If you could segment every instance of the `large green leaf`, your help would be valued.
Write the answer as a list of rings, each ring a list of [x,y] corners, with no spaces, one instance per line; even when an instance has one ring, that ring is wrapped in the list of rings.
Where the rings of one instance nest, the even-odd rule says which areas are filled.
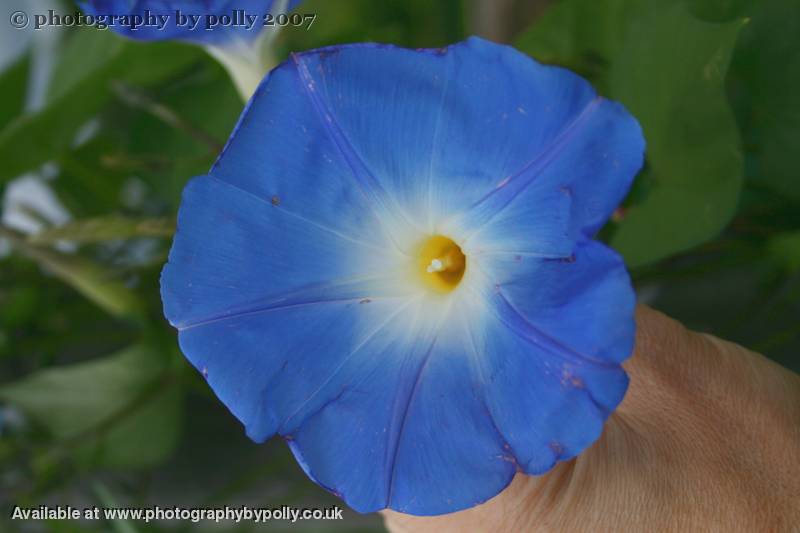
[[[739,133],[724,90],[724,82],[731,55],[742,21],[726,23],[709,23],[693,19],[681,5],[650,9],[627,33],[624,46],[612,65],[610,75],[610,94],[624,104],[640,120],[647,142],[647,169],[643,178],[650,181],[649,191],[642,202],[631,205],[610,243],[621,252],[630,266],[637,266],[698,245],[718,235],[735,213],[742,184],[742,158]]]
[[[38,112],[22,116],[0,131],[0,158],[3,162],[0,172],[0,184],[57,157],[74,143],[77,130],[99,111],[111,98],[110,83],[117,79],[131,84],[146,86],[159,82],[184,70],[197,60],[202,51],[196,47],[171,43],[139,43],[122,39],[109,32],[99,32],[90,28],[83,30],[93,35],[74,40],[76,51],[65,53],[71,64],[59,69],[47,105]],[[80,64],[81,53],[85,61],[84,66]]]
[[[180,428],[181,400],[180,388],[168,370],[168,359],[149,346],[137,345],[101,359],[43,370],[16,382],[0,386],[0,399],[17,407],[44,427],[58,444],[65,447],[78,459],[90,464],[119,467],[130,467],[151,465],[161,460],[171,452],[178,440]]]
[[[48,86],[46,95],[48,101],[55,101],[67,94],[79,84],[88,79],[100,69],[112,64],[118,56],[124,52],[127,41],[110,32],[95,31],[90,29],[80,29],[70,33],[64,43],[63,48],[55,65],[51,81]]]
[[[92,442],[80,443],[78,448],[79,458],[86,463],[118,468],[143,467],[158,464],[170,455],[179,442],[182,430],[183,404],[183,392],[177,382],[162,378],[148,382],[141,396],[135,399],[118,414],[97,432]]]
[[[754,7],[751,22],[743,31],[734,61],[731,74],[734,96],[745,104],[740,113],[740,120],[750,133],[747,140],[756,156],[754,163],[755,174],[778,192],[796,201],[800,200],[800,141],[800,45],[797,40],[800,35],[800,0],[760,0]]]
[[[517,47],[536,58],[540,62],[558,64],[573,69],[587,77],[603,91],[610,63],[622,46],[625,34],[632,20],[635,20],[647,3],[640,0],[566,0],[553,5],[529,31],[521,35],[516,43]]]
[[[659,0],[567,0],[554,6],[534,28],[520,38],[518,46],[538,59],[568,66],[589,77],[603,94],[622,102],[641,124],[647,141],[647,164],[639,179],[630,205],[610,241],[624,256],[629,266],[639,266],[700,244],[716,236],[728,222],[735,211],[742,182],[742,161],[739,134],[724,92],[723,83],[737,35],[743,22],[716,23],[704,22],[691,15],[684,3]]]
[[[702,20],[713,22],[723,22],[746,16],[754,3],[763,0],[688,0],[689,9],[692,14]]]
[[[446,45],[464,38],[464,25],[465,17],[463,0],[383,0],[379,2],[372,0],[351,0],[344,2],[333,2],[329,0],[305,0],[295,11],[299,13],[312,13],[317,15],[310,31],[303,27],[287,27],[281,30],[278,41],[288,43],[288,50],[297,51],[339,43],[364,41],[385,42],[411,47],[429,47]]]

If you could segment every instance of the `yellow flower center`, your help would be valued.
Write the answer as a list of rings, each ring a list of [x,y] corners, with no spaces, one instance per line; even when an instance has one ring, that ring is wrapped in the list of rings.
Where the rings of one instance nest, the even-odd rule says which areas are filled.
[[[434,291],[445,294],[450,292],[457,287],[464,275],[466,268],[466,258],[461,249],[452,239],[441,235],[434,235],[423,242],[419,248],[418,257],[418,273],[425,286]]]

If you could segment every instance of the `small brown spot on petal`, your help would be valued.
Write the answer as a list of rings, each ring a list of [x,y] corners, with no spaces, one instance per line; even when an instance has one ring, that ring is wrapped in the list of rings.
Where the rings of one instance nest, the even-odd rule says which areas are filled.
[[[549,446],[554,453],[558,456],[560,456],[564,454],[565,450],[563,446],[560,442],[556,441],[552,441],[549,445]]]
[[[580,377],[573,374],[570,370],[566,368],[562,370],[561,380],[561,384],[565,386],[571,386],[577,388],[584,388],[584,383]]]

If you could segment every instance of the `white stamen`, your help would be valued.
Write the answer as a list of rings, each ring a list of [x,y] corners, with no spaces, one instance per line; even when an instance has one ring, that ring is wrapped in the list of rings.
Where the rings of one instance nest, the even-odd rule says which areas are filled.
[[[430,265],[426,269],[428,273],[440,272],[444,270],[444,266],[443,262],[439,259],[433,259]]]

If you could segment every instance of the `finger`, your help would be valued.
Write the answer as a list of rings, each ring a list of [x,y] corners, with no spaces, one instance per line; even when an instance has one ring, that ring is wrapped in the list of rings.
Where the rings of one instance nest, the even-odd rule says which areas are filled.
[[[550,504],[557,499],[558,489],[566,485],[574,461],[558,464],[558,465],[545,476],[528,476],[524,474],[517,474],[511,484],[499,495],[478,506],[451,514],[428,517],[413,516],[389,510],[382,511],[386,528],[393,533],[460,533],[466,531],[489,532],[537,531],[540,525],[538,517],[548,514]]]

